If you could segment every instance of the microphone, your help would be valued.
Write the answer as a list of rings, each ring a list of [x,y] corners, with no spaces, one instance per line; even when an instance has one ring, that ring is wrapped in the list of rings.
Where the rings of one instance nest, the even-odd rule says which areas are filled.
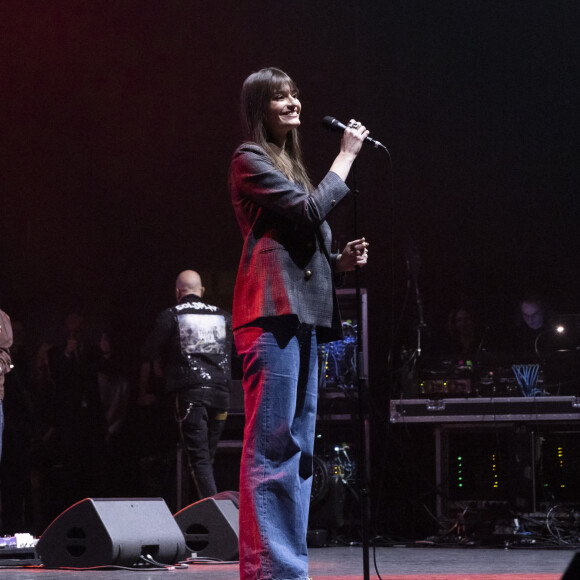
[[[346,128],[346,126],[335,118],[331,116],[325,116],[322,121],[322,125],[326,128],[331,131],[339,132],[343,133]],[[383,144],[369,136],[365,137],[365,141],[370,143],[376,148],[382,149],[388,152],[387,148]]]

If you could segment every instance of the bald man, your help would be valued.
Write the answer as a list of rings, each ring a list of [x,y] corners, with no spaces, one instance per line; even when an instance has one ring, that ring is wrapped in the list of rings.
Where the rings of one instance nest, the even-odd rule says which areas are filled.
[[[161,312],[157,318],[147,351],[149,358],[158,362],[164,376],[166,390],[174,399],[172,407],[187,454],[191,473],[199,499],[215,495],[217,491],[213,471],[213,462],[218,443],[224,428],[229,406],[231,375],[231,357],[233,342],[230,313],[203,301],[204,290],[199,274],[192,270],[185,270],[178,275],[175,285],[175,295],[177,304]]]

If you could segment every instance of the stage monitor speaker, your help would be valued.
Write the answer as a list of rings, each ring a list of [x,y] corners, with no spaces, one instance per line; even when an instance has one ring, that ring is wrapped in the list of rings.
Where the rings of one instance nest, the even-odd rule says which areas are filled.
[[[72,567],[85,568],[99,566],[131,566],[145,563],[142,556],[150,555],[155,561],[165,564],[173,564],[185,559],[187,552],[184,536],[163,499],[157,498],[121,499],[117,498],[97,499],[87,498],[73,505],[59,515],[48,527],[41,536],[36,547],[41,562],[47,567]]]
[[[234,561],[238,559],[239,517],[238,508],[234,499],[218,499],[219,496],[223,497],[224,493],[217,496],[203,499],[184,508],[175,514],[175,520],[183,533],[188,549],[201,557],[213,558],[223,561]]]
[[[572,560],[566,570],[561,580],[578,580],[580,577],[580,552],[576,552]]]

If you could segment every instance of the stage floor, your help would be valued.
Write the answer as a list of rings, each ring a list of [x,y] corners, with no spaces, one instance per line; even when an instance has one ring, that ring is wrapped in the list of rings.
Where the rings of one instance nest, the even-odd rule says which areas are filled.
[[[422,547],[380,547],[373,551],[371,547],[369,560],[370,578],[374,580],[416,579],[427,580],[464,580],[468,579],[487,580],[491,579],[510,580],[559,580],[568,567],[576,552],[572,549],[498,548],[486,548],[464,547],[460,548]],[[239,577],[237,564],[191,564],[185,569],[179,569],[169,572],[152,569],[131,570],[123,569],[85,570],[62,570],[0,566],[0,577],[4,580],[52,580],[65,578],[71,580],[91,578],[97,580],[156,580],[168,574],[177,579],[197,578],[205,580],[235,580]],[[310,574],[314,580],[346,580],[363,579],[364,565],[362,547],[328,547],[310,549]]]

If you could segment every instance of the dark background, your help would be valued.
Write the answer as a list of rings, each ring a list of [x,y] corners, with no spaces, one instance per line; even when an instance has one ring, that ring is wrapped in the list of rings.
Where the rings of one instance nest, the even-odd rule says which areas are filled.
[[[1,7],[2,205],[2,278],[0,289],[4,307],[17,317],[44,324],[72,307],[89,309],[110,324],[121,316],[137,326],[172,299],[172,282],[180,267],[199,269],[212,299],[229,307],[241,243],[226,189],[230,155],[239,141],[238,99],[241,83],[248,73],[271,64],[287,70],[302,88],[304,152],[314,180],[322,178],[338,148],[338,136],[323,132],[320,122],[324,115],[363,120],[392,153],[394,192],[386,156],[369,148],[358,159],[359,229],[371,242],[371,261],[361,278],[368,288],[371,320],[382,319],[386,305],[405,288],[403,263],[409,233],[422,259],[419,280],[427,322],[435,324],[462,292],[472,296],[492,316],[498,307],[510,313],[522,288],[540,284],[558,311],[578,311],[577,221],[579,50],[575,33],[580,14],[576,2],[529,2],[512,6],[499,2],[296,2],[289,8],[266,2],[87,2],[60,0],[53,2],[3,2]],[[352,203],[348,201],[331,217],[340,246],[353,235]],[[373,344],[384,342],[385,322],[373,331]]]
[[[0,3],[0,106],[2,114],[0,169],[0,291],[1,307],[26,325],[31,342],[57,337],[66,311],[83,310],[95,332],[105,329],[134,357],[155,314],[173,302],[173,282],[180,269],[194,268],[202,274],[209,300],[229,310],[241,244],[227,189],[229,158],[240,140],[238,101],[243,78],[266,65],[286,69],[301,88],[304,154],[315,182],[323,176],[338,150],[339,137],[322,130],[322,116],[362,120],[391,151],[392,167],[383,153],[365,147],[357,162],[359,230],[370,242],[370,264],[360,275],[369,297],[370,386],[377,394],[388,393],[387,356],[393,337],[393,320],[402,320],[397,342],[412,337],[416,318],[413,294],[405,303],[405,258],[410,238],[420,257],[419,284],[427,327],[434,334],[443,327],[448,310],[466,295],[475,302],[489,323],[499,328],[512,318],[520,294],[529,287],[540,288],[557,312],[580,312],[578,255],[579,101],[580,52],[578,38],[580,9],[575,1],[532,0],[524,3],[405,0],[379,1],[310,0],[285,3],[266,1],[34,1]],[[330,217],[339,247],[353,237],[353,199],[347,199]]]

